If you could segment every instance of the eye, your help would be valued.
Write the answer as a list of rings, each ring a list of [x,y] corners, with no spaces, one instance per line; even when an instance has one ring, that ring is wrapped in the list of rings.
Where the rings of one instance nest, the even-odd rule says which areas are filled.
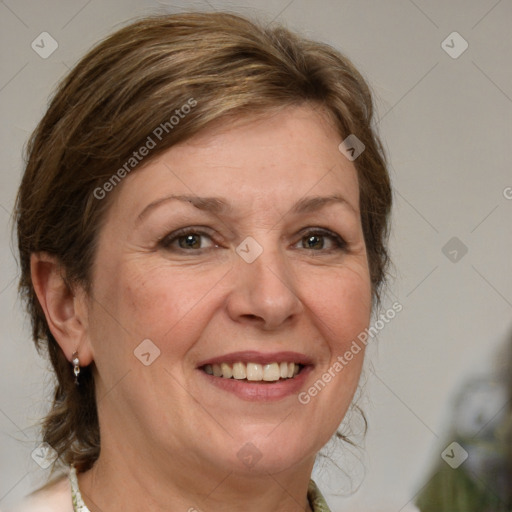
[[[302,244],[300,248],[315,251],[323,251],[327,252],[339,250],[346,250],[347,246],[346,242],[337,234],[329,230],[321,228],[316,228],[308,231],[302,236],[298,244]]]
[[[160,245],[167,250],[186,251],[197,251],[219,246],[211,239],[213,238],[209,234],[194,228],[184,228],[167,235],[160,243]]]

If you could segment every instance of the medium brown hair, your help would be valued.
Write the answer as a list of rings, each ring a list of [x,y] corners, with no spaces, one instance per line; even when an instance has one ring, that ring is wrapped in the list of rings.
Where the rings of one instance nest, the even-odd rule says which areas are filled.
[[[353,133],[366,147],[354,162],[359,178],[361,218],[371,278],[373,305],[379,304],[379,291],[385,279],[388,256],[386,249],[391,198],[390,182],[381,145],[372,127],[373,108],[371,93],[365,81],[349,60],[330,46],[302,38],[281,27],[264,26],[236,15],[216,12],[162,15],[140,19],[109,36],[83,57],[59,86],[46,112],[27,145],[26,166],[16,203],[17,230],[21,270],[20,289],[32,321],[33,337],[38,349],[46,348],[57,378],[53,405],[44,422],[43,437],[58,453],[62,461],[84,471],[92,466],[99,455],[100,439],[92,366],[82,368],[79,386],[75,386],[72,368],[51,332],[34,290],[30,270],[31,253],[46,252],[55,256],[62,265],[69,286],[80,285],[90,293],[90,279],[98,235],[112,196],[99,197],[107,182],[123,177],[134,152],[147,143],[157,127],[165,126],[161,138],[145,160],[144,164],[177,143],[191,137],[213,122],[307,103],[326,112],[343,139]],[[183,105],[193,105],[176,123],[170,117]]]

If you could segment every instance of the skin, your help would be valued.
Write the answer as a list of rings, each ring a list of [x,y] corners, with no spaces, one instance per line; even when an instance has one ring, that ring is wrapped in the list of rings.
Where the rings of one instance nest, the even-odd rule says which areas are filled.
[[[343,355],[357,335],[369,325],[371,310],[371,285],[359,210],[357,170],[337,149],[342,139],[323,113],[308,106],[286,108],[267,117],[214,125],[184,143],[175,146],[130,175],[116,189],[98,241],[90,296],[78,288],[67,289],[56,261],[46,254],[32,255],[32,270],[36,290],[54,335],[68,358],[78,349],[81,366],[94,362],[102,446],[100,457],[92,469],[78,476],[80,488],[89,510],[208,510],[287,511],[308,510],[306,491],[316,454],[338,428],[356,389],[363,360],[363,350],[305,406],[298,401],[296,393],[274,401],[247,401],[209,383],[197,366],[200,361],[241,350],[265,352],[293,351],[305,354],[314,362],[300,391],[305,391]],[[186,201],[168,200],[143,211],[150,204],[172,194],[222,198],[232,209],[222,213],[203,211]],[[294,214],[292,207],[303,198],[339,195],[345,202],[329,202],[317,209]],[[193,239],[194,248],[180,248],[183,238],[161,243],[172,231],[191,226],[209,235]],[[250,265],[239,256],[235,249],[249,235],[264,249],[261,255]],[[143,339],[151,339],[161,355],[146,367],[133,354]],[[248,442],[255,446],[262,458],[250,468],[236,455]],[[307,228],[325,228],[347,241],[341,249],[330,237],[320,235],[309,245]]]

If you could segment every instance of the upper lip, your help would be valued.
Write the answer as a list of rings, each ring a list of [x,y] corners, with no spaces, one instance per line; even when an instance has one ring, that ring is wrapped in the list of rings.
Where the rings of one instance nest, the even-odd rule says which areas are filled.
[[[239,362],[265,364],[285,362],[292,362],[304,365],[308,365],[312,364],[312,359],[304,354],[291,351],[270,352],[248,351],[239,351],[207,359],[198,363],[198,368],[199,368],[208,364],[219,364],[224,363],[233,364]]]

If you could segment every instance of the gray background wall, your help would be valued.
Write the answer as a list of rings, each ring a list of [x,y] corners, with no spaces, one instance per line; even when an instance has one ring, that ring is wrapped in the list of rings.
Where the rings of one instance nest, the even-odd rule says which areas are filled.
[[[45,361],[38,357],[29,338],[29,328],[16,295],[17,268],[13,258],[10,237],[10,215],[22,169],[21,148],[43,112],[54,85],[94,42],[137,15],[188,8],[225,9],[279,20],[313,38],[324,40],[349,55],[370,81],[376,94],[380,132],[389,153],[395,197],[391,246],[395,266],[394,277],[383,307],[400,300],[404,309],[383,331],[369,352],[374,370],[369,367],[362,403],[371,424],[364,453],[355,458],[338,451],[339,464],[353,476],[352,486],[359,484],[363,465],[367,476],[352,497],[327,496],[334,510],[404,511],[447,443],[444,436],[455,391],[467,375],[486,372],[512,327],[512,180],[510,149],[512,102],[512,3],[508,0],[393,0],[381,1],[359,0],[261,0],[256,2],[119,0],[104,2],[97,0],[5,0],[0,3],[1,72],[0,87],[2,157],[0,177],[0,362],[0,508],[10,505],[48,475],[30,457],[39,440],[34,424],[48,405],[50,385]],[[59,44],[55,52],[44,60],[30,46],[41,32],[48,32]],[[455,59],[440,44],[456,30],[468,44],[467,50]],[[451,35],[446,44],[454,56],[463,49],[463,40]],[[452,237],[458,237],[459,248],[449,246],[442,250]],[[461,258],[462,243],[468,252]]]

